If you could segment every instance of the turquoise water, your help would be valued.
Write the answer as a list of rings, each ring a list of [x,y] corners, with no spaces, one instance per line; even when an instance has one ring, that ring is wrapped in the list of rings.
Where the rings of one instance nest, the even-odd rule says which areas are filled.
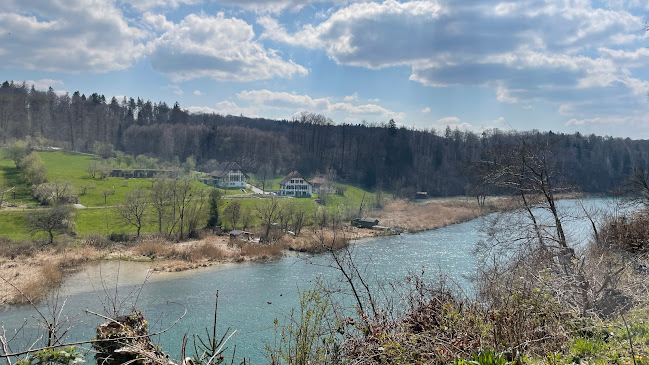
[[[286,256],[274,262],[233,264],[179,273],[153,274],[143,286],[137,300],[137,308],[141,308],[151,324],[151,332],[167,327],[184,312],[181,304],[187,308],[187,314],[173,329],[156,339],[167,353],[179,357],[182,336],[186,333],[204,333],[203,327],[211,327],[214,306],[215,291],[219,290],[218,326],[222,333],[228,327],[237,331],[228,344],[231,350],[236,343],[237,354],[244,355],[256,364],[265,363],[264,345],[273,341],[273,320],[284,316],[298,303],[297,290],[311,288],[318,277],[334,281],[338,273],[327,266],[329,260],[327,255]],[[420,233],[363,240],[354,245],[353,252],[357,265],[365,270],[372,283],[382,283],[402,279],[410,272],[420,272],[422,268],[429,272],[440,272],[452,278],[468,293],[472,290],[466,277],[475,271],[476,261],[472,253],[475,244],[483,237],[481,232],[490,217],[483,217],[474,220]],[[64,314],[73,317],[74,328],[70,331],[69,340],[84,340],[93,338],[95,326],[103,321],[95,316],[82,312],[87,308],[100,313],[104,313],[106,291],[112,296],[116,290],[123,299],[145,279],[149,264],[111,261],[90,267],[68,279],[62,291],[62,297],[67,298]],[[17,328],[27,319],[27,334],[16,342],[15,350],[36,338],[35,311],[30,307],[9,308],[0,313],[0,323],[7,328]],[[568,227],[569,235],[583,239],[588,237],[589,222],[582,220],[569,220]],[[606,199],[591,199],[588,204],[610,210]],[[561,208],[568,212],[575,207],[575,201],[561,201]],[[102,287],[99,277],[104,277],[106,288]],[[119,284],[114,284],[119,270]],[[132,304],[133,298],[129,298],[127,307]]]

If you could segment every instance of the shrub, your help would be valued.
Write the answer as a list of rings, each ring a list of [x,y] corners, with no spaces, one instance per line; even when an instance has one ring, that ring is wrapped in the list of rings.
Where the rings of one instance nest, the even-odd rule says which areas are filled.
[[[282,256],[282,251],[281,247],[274,245],[269,245],[246,243],[242,243],[240,246],[242,256],[247,256],[253,258],[258,258],[265,259]]]
[[[147,256],[151,258],[162,258],[171,256],[176,254],[175,249],[169,244],[163,241],[157,240],[146,240],[137,244],[133,249],[134,252],[143,256]]]
[[[84,245],[99,249],[104,249],[110,247],[112,244],[111,239],[110,241],[107,237],[97,234],[93,233],[89,233],[86,237],[84,241]]]
[[[206,259],[212,261],[217,261],[225,259],[227,256],[225,252],[220,248],[213,244],[209,243],[204,243],[197,246],[187,248],[178,254],[181,259],[189,261],[198,261],[202,259]]]
[[[128,242],[130,239],[129,235],[125,233],[111,233],[109,237],[110,241],[117,242]]]

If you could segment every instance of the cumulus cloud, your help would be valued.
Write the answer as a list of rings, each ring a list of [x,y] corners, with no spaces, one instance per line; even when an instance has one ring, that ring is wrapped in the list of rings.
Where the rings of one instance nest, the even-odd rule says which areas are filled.
[[[203,93],[199,90],[194,90],[193,93],[194,95],[199,96],[203,95]]]
[[[285,92],[277,92],[263,89],[261,90],[243,91],[237,94],[237,98],[248,102],[257,107],[293,110],[291,114],[305,110],[318,113],[327,114],[332,114],[339,113],[342,115],[350,115],[365,118],[376,118],[401,120],[405,119],[405,113],[392,111],[379,105],[369,103],[365,104],[353,103],[347,101],[338,102],[330,98],[313,98],[308,95],[293,94]]]
[[[343,100],[349,102],[358,100],[358,94],[356,91],[354,94],[347,96],[345,96]]]
[[[345,4],[350,2],[353,0],[218,0],[219,3],[223,5],[227,5],[241,8],[259,13],[278,13],[284,11],[284,10],[297,11],[303,8],[303,7],[318,3],[332,3],[335,5]],[[150,0],[153,1],[163,1],[161,0]]]
[[[165,9],[169,8],[174,9],[182,4],[191,5],[196,4],[200,4],[203,0],[121,0],[121,3],[127,4],[133,8],[140,11],[145,11],[155,9]]]
[[[291,32],[273,16],[260,16],[256,22],[265,29],[261,37],[288,44],[323,51],[338,64],[359,66],[371,69],[404,66],[412,68],[410,80],[431,87],[466,86],[488,87],[494,90],[494,99],[502,103],[520,104],[524,109],[539,101],[561,104],[592,98],[599,99],[597,104],[609,114],[624,113],[629,107],[640,110],[649,86],[643,76],[649,55],[642,33],[644,19],[630,10],[647,4],[636,0],[609,0],[606,6],[586,0],[576,1],[552,0],[543,1],[521,0],[516,2],[459,0],[449,1],[445,0],[407,1],[386,0],[382,2],[358,2],[339,8],[317,23],[303,25]],[[578,115],[592,115],[592,104],[575,103],[572,110]],[[602,99],[603,94],[615,96]]]
[[[192,114],[219,114],[219,111],[216,109],[204,106],[188,106],[190,107],[182,108]]]
[[[430,107],[426,107],[420,111],[422,112],[420,113],[429,113],[431,112],[431,108]]]
[[[105,72],[124,69],[130,67],[133,61],[141,57],[143,46],[141,42],[146,33],[130,24],[113,2],[97,0],[53,1],[21,0],[3,0],[0,12],[0,52],[3,56],[3,62],[6,66],[45,71],[84,72]]]
[[[190,14],[177,24],[169,25],[157,17],[154,24],[163,24],[168,29],[157,38],[147,44],[149,59],[154,69],[167,75],[175,82],[207,77],[220,81],[236,81],[243,82],[268,79],[277,77],[286,78],[296,75],[305,75],[309,72],[304,67],[289,60],[285,62],[275,50],[267,50],[260,42],[256,41],[252,26],[238,18],[226,18],[222,12],[214,16],[209,16],[202,14]]]
[[[460,118],[453,116],[451,117],[444,117],[437,120],[438,123],[443,124],[456,124],[460,122]]]
[[[54,89],[64,85],[64,83],[62,80],[48,79],[41,79],[36,81],[32,80],[26,80],[24,81],[27,86],[31,86],[33,85],[36,90],[47,91],[51,87]],[[16,83],[22,83],[17,81],[13,81]]]

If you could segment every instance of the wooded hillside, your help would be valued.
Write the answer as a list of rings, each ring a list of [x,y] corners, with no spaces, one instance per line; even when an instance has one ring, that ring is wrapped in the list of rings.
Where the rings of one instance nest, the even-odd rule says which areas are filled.
[[[487,130],[480,134],[447,128],[444,132],[397,127],[393,121],[357,124],[337,124],[322,115],[304,113],[292,120],[274,120],[215,114],[190,114],[177,104],[171,107],[163,102],[158,103],[130,98],[108,100],[102,95],[95,93],[87,97],[77,92],[59,96],[51,89],[44,93],[27,85],[5,82],[0,87],[0,142],[5,144],[14,139],[41,137],[75,151],[90,152],[95,142],[111,144],[117,149],[133,155],[146,154],[169,160],[194,156],[199,166],[212,159],[220,161],[238,161],[248,172],[275,174],[297,170],[304,174],[333,173],[340,180],[394,191],[406,195],[418,190],[428,191],[432,195],[462,195],[471,192],[478,184],[473,172],[478,161],[496,161],[498,153],[506,153],[506,146],[528,139],[534,142],[545,141],[550,144],[556,161],[563,173],[563,182],[589,193],[607,193],[621,184],[634,166],[649,169],[649,141],[576,134],[567,135],[548,132],[523,132]]]

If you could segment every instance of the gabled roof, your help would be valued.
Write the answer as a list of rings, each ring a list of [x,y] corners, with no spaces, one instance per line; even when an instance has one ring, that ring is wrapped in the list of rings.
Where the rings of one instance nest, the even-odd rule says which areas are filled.
[[[296,179],[300,178],[310,184],[306,179],[304,179],[300,173],[296,171],[292,171],[294,172],[289,173],[284,179],[279,182],[279,184],[284,185],[288,183],[292,179]]]
[[[224,162],[219,164],[215,170],[210,173],[210,177],[211,176],[216,178],[225,176],[229,171],[238,170],[242,170],[241,166],[235,162]]]
[[[310,183],[314,186],[319,186],[323,184],[330,184],[330,181],[324,177],[319,176],[312,179],[311,179]]]

